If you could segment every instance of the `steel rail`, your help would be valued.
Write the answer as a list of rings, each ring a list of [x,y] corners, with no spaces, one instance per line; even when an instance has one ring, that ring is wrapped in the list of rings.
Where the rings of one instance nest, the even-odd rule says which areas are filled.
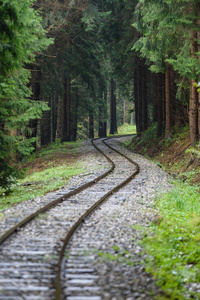
[[[111,168],[101,175],[97,177],[91,181],[79,187],[68,193],[64,194],[55,200],[49,203],[35,212],[31,214],[27,217],[18,223],[3,234],[0,238],[0,245],[12,235],[40,214],[46,212],[60,203],[77,194],[87,188],[92,186],[100,180],[106,177],[109,173],[113,172],[113,171],[115,167],[114,163],[107,156],[107,160],[111,163]],[[95,147],[98,151],[104,155],[103,151],[102,151],[96,147]]]
[[[63,299],[62,295],[61,276],[61,271],[65,250],[71,238],[75,232],[78,228],[84,221],[87,218],[109,198],[112,194],[116,192],[121,188],[128,184],[139,172],[140,170],[139,165],[127,156],[105,142],[107,140],[111,138],[107,138],[101,141],[111,149],[120,155],[125,158],[134,165],[135,165],[136,169],[129,177],[114,188],[112,189],[108,192],[102,197],[83,214],[74,224],[68,232],[66,237],[63,242],[63,245],[60,251],[58,263],[56,272],[57,274],[55,280],[55,299],[57,300],[61,300]],[[110,161],[112,160],[100,149],[94,144],[94,140],[91,141],[95,148],[99,150],[105,157],[108,161],[112,162],[113,165],[114,166],[115,166],[114,162]],[[117,137],[121,137],[123,136],[119,136]]]

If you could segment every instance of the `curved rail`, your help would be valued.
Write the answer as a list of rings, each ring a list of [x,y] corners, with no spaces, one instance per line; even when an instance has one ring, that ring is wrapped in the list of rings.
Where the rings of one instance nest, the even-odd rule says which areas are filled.
[[[112,189],[102,197],[92,206],[81,216],[71,228],[68,233],[63,243],[63,245],[61,249],[57,266],[57,275],[55,281],[55,299],[58,300],[62,300],[62,296],[61,277],[61,269],[64,256],[66,247],[68,244],[71,238],[75,232],[85,219],[99,207],[106,201],[112,194],[118,191],[118,190],[126,185],[139,173],[140,169],[138,164],[124,154],[114,148],[105,142],[105,141],[109,139],[110,138],[107,138],[103,140],[104,145],[105,144],[111,149],[128,160],[130,162],[135,165],[136,169],[128,178],[114,188]],[[103,154],[108,161],[112,164],[114,170],[115,165],[113,161],[94,144],[93,140],[91,141],[94,147]]]
[[[64,255],[65,249],[71,237],[75,231],[89,215],[93,212],[106,200],[114,193],[118,191],[122,187],[129,183],[139,172],[139,166],[127,156],[121,153],[117,150],[105,142],[113,137],[102,140],[105,144],[111,149],[127,159],[130,162],[136,166],[136,170],[125,180],[120,184],[111,190],[107,193],[84,213],[71,228],[66,237],[64,241],[63,246],[60,252],[59,259],[57,267],[57,275],[55,281],[55,290],[56,288],[55,297],[56,300],[62,300],[62,292],[60,278],[61,271],[61,267]],[[11,235],[18,231],[18,229],[24,226],[40,214],[45,212],[56,206],[60,203],[75,195],[89,187],[93,186],[96,183],[107,176],[110,173],[114,171],[115,165],[113,161],[99,148],[95,144],[93,139],[92,142],[93,145],[107,160],[111,165],[110,169],[105,172],[101,175],[92,180],[68,193],[64,194],[46,205],[30,215],[14,226],[0,237],[0,245],[4,243],[4,241],[8,239]],[[121,136],[115,136],[114,138],[123,137]]]
[[[111,168],[107,171],[101,175],[97,177],[91,181],[79,187],[68,193],[64,194],[60,197],[53,201],[49,203],[45,206],[35,212],[14,226],[9,230],[4,233],[0,238],[0,245],[8,238],[20,228],[21,228],[40,214],[45,212],[49,210],[54,207],[60,203],[77,194],[87,188],[90,187],[96,183],[100,180],[104,178],[110,173],[114,170],[115,166],[113,162],[111,161],[109,157],[107,157],[107,159],[111,164]],[[96,147],[95,148],[99,151],[105,156],[101,150]]]

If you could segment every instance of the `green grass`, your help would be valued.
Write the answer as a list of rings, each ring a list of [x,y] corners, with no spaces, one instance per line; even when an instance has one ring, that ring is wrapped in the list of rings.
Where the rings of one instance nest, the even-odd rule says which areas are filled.
[[[42,158],[43,160],[47,160],[54,159],[55,154],[57,156],[64,154],[76,154],[77,150],[78,149],[80,145],[80,141],[72,142],[65,142],[61,144],[59,140],[57,140],[57,142],[47,146],[33,153],[29,156],[28,157],[24,157],[24,159],[21,163],[25,163],[33,161],[38,158]]]
[[[190,185],[178,183],[173,191],[159,198],[157,202],[160,214],[159,220],[152,224],[151,233],[148,232],[142,243],[145,251],[149,253],[151,258],[147,262],[147,271],[152,273],[157,280],[158,284],[164,292],[167,298],[161,298],[164,299],[200,299],[200,293],[194,293],[188,289],[187,284],[194,282],[200,284],[200,199],[199,188],[190,186]]]
[[[134,255],[129,252],[128,250],[124,249],[120,249],[120,247],[116,245],[114,245],[111,250],[111,253],[95,250],[96,253],[97,251],[98,256],[102,257],[104,260],[117,261],[118,263],[125,264],[132,266],[134,265]]]
[[[124,125],[119,126],[117,130],[119,131],[114,135],[120,135],[136,134],[136,125],[129,124],[127,123],[122,124]],[[108,134],[110,135],[107,136],[114,136],[112,135]]]
[[[18,181],[18,184],[13,187],[9,194],[5,193],[0,197],[0,209],[4,209],[7,208],[14,203],[18,203],[30,199],[32,199],[38,196],[41,196],[49,192],[54,191],[64,186],[71,177],[78,174],[84,172],[84,170],[79,163],[72,166],[65,165],[54,167],[49,168],[41,172],[35,172],[35,173],[25,177],[23,180]]]
[[[133,125],[131,124],[126,123],[124,124],[119,127],[118,128],[118,134],[121,135],[132,134],[136,134],[136,125]]]
[[[13,185],[9,191],[6,191],[0,188],[0,210],[7,208],[14,204],[43,195],[49,192],[54,191],[63,187],[72,176],[77,175],[85,171],[83,167],[80,164],[76,163],[74,157],[76,157],[77,150],[81,142],[70,142],[61,144],[57,143],[44,148],[36,152],[31,156],[26,159],[21,166],[21,168],[26,168],[26,176],[22,179],[17,182],[17,184]]]

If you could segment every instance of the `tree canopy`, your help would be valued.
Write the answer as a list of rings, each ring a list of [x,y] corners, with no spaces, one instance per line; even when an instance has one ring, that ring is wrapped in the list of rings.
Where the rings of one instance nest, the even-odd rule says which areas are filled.
[[[30,73],[25,64],[32,63],[36,54],[44,49],[52,42],[45,37],[45,31],[41,25],[41,18],[37,12],[31,7],[34,2],[25,0],[19,1],[15,0],[11,2],[6,0],[0,1],[0,184],[4,187],[9,185],[17,175],[17,173],[10,163],[13,156],[30,153],[32,149],[31,144],[32,141],[25,138],[25,134],[29,120],[40,117],[42,113],[47,107],[44,102],[32,101],[29,99],[31,92],[27,86]]]

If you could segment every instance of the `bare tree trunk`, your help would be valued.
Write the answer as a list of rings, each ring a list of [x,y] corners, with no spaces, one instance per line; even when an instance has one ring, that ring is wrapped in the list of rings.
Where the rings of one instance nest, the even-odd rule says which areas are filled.
[[[105,111],[105,106],[104,91],[104,87],[102,83],[103,82],[99,82],[98,89],[99,89],[98,96],[98,137],[104,137],[104,131]]]
[[[52,126],[51,141],[54,142],[55,142],[56,137],[57,123],[57,107],[58,103],[57,105],[58,100],[57,91],[53,90],[52,97],[52,118],[51,122]]]
[[[72,128],[72,140],[75,141],[76,141],[77,135],[77,130],[78,116],[78,112],[79,96],[78,87],[76,87],[75,90],[75,97],[73,103],[74,101],[73,106],[73,113],[72,115],[73,119],[71,120]]]
[[[103,115],[104,114],[103,129],[103,136],[106,137],[107,135],[107,88],[105,87],[103,98],[104,98],[104,111]]]
[[[153,103],[153,123],[158,122],[158,118],[159,112],[158,108],[159,104],[159,74],[155,73],[154,75],[153,73],[153,81],[154,79],[153,84],[154,88],[153,89],[154,94]],[[160,125],[157,125],[157,129],[158,127]]]
[[[31,70],[31,79],[29,84],[31,88],[32,92],[32,94],[31,99],[35,100],[39,100],[40,98],[40,88],[41,74],[41,70],[34,70],[34,66],[32,65],[30,66]],[[31,137],[36,138],[38,133],[37,131],[38,125],[38,119],[33,119],[35,120],[30,120],[28,128],[29,127],[31,130],[31,134],[28,136]],[[36,141],[32,143],[33,147],[36,148]]]
[[[63,136],[64,120],[65,105],[64,107],[64,101],[59,95],[58,100],[58,106],[57,111],[58,109],[57,118],[57,139],[61,139],[61,141],[62,143],[64,139]]]
[[[198,142],[200,139],[200,92],[198,92]]]
[[[65,89],[64,98],[64,122],[63,133],[63,137],[62,142],[65,141],[69,141],[70,139],[70,79],[71,78],[67,77],[64,82],[64,91]]]
[[[127,104],[125,98],[124,101],[124,111],[123,120],[123,124],[127,123]]]
[[[142,61],[141,68],[142,75],[141,82],[142,83],[141,90],[142,100],[141,98],[142,104],[141,110],[142,112],[142,132],[144,132],[148,127],[148,120],[147,103],[147,90],[146,73],[147,71],[144,64],[144,61]]]
[[[200,141],[200,90],[198,93],[198,141]],[[200,52],[200,32],[197,33],[198,39],[198,43],[197,47],[199,54]],[[198,24],[200,27],[200,20],[199,18]],[[200,59],[200,54],[198,57],[199,61]]]
[[[191,143],[193,146],[195,145],[197,141],[198,131],[198,122],[197,99],[197,94],[195,85],[195,80],[193,79],[192,78],[191,83],[190,97],[189,114],[190,132],[190,139]],[[196,41],[195,41],[197,37],[197,33],[195,31],[191,31],[191,56],[195,58],[195,54],[197,47]]]
[[[168,64],[166,64],[165,82],[165,98],[166,114],[165,119],[166,119],[165,136],[166,140],[169,136],[171,131],[171,120],[170,101],[170,72]]]
[[[66,114],[67,119],[66,126],[67,124],[66,133],[66,137],[67,141],[70,141],[70,101],[71,103],[70,95],[71,97],[70,93],[71,85],[70,79],[71,78],[67,77],[67,91],[66,95],[67,93],[66,104],[66,112],[67,116]]]
[[[193,80],[191,80],[191,88],[190,99],[189,114],[190,132],[190,141],[193,146],[196,144],[197,140],[198,133],[197,118],[197,98],[196,89],[194,85],[195,81]]]
[[[110,134],[114,134],[117,133],[117,127],[116,110],[116,84],[113,79],[111,79],[110,90]]]
[[[92,138],[90,139],[94,138],[94,118],[92,110],[89,115],[89,138]]]
[[[139,135],[139,125],[138,110],[138,96],[139,92],[138,89],[138,80],[139,82],[137,68],[136,66],[134,73],[134,93],[135,109],[135,114],[136,130]]]
[[[136,127],[137,133],[139,136],[142,132],[142,108],[141,99],[142,97],[141,92],[142,88],[141,79],[141,73],[140,64],[137,63],[137,65],[135,69],[134,76],[134,91],[135,105],[135,109]]]

